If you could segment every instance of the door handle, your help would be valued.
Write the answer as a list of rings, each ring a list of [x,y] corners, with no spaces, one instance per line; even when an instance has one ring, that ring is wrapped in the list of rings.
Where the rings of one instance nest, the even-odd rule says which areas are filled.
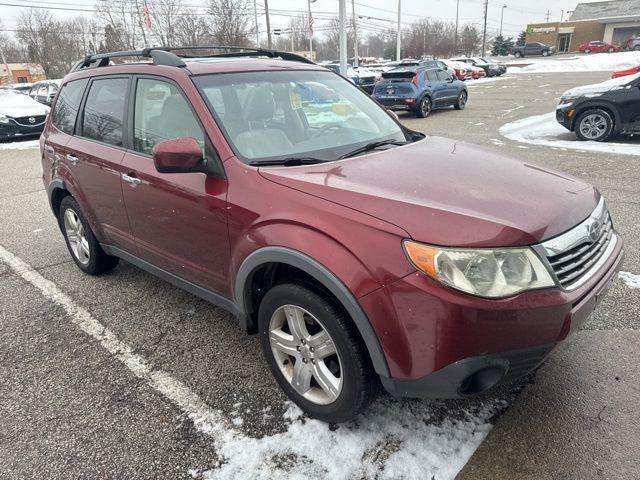
[[[76,165],[77,164],[79,160],[76,156],[69,154],[68,153],[65,157],[68,162],[72,165]]]
[[[122,180],[130,184],[134,185],[138,185],[142,183],[142,180],[134,176],[122,173],[121,176]]]

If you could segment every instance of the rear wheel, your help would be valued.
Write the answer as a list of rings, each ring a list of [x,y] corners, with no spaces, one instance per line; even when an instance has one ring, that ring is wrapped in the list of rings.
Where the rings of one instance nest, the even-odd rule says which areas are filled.
[[[614,121],[610,114],[606,111],[601,109],[590,109],[580,114],[577,119],[574,130],[579,139],[585,141],[594,141],[601,142],[606,140],[612,135],[614,128]]]
[[[614,53],[615,51],[615,49],[610,47],[608,50],[609,53]]]
[[[636,51],[640,51],[640,45],[639,45],[633,48],[635,49],[632,50]]]
[[[58,221],[66,242],[68,250],[77,266],[84,272],[91,275],[99,275],[113,269],[118,263],[119,259],[106,254],[95,237],[88,223],[82,213],[78,204],[73,197],[67,196],[62,201],[60,205]]]
[[[516,51],[514,55],[517,58],[523,57],[522,56],[521,52],[517,51]]]
[[[351,321],[329,300],[309,289],[293,284],[280,284],[268,291],[259,307],[259,323],[262,349],[265,357],[279,385],[298,406],[310,415],[324,421],[334,423],[350,420],[371,402],[378,390],[373,371],[361,341]]]
[[[457,110],[461,110],[465,109],[468,97],[467,92],[463,91],[462,91],[459,96],[456,104],[454,104],[454,108]]]
[[[432,103],[431,99],[427,96],[420,101],[417,113],[418,118],[425,118],[431,113],[432,109]]]
[[[586,54],[590,54],[591,52],[591,50],[587,48],[587,49],[584,50],[585,55]]]

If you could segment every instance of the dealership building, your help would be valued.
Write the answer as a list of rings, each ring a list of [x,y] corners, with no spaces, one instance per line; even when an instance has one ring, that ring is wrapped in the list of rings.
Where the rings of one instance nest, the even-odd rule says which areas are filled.
[[[603,41],[611,43],[620,44],[635,35],[640,35],[640,0],[612,0],[587,3],[579,3],[567,21],[533,24],[527,25],[527,42],[540,42],[556,47],[558,52],[573,52],[578,51],[580,45],[592,41]]]

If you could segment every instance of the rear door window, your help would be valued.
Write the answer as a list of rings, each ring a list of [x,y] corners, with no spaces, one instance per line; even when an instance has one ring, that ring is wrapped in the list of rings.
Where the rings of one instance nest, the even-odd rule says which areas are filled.
[[[156,79],[141,78],[137,81],[134,116],[134,150],[149,155],[156,144],[166,140],[182,137],[190,137],[195,139],[204,150],[205,146],[205,137],[204,132],[190,106],[178,87],[168,82]],[[221,97],[216,97],[218,106],[222,106]]]
[[[62,89],[59,96],[52,113],[52,122],[54,126],[63,132],[69,134],[73,134],[79,107],[88,79],[82,79],[67,83]]]
[[[438,81],[438,78],[435,70],[427,70],[425,73],[426,77],[429,82]]]
[[[85,104],[83,116],[82,135],[87,138],[116,146],[123,146],[123,124],[129,78],[105,78],[95,80],[91,83]]]

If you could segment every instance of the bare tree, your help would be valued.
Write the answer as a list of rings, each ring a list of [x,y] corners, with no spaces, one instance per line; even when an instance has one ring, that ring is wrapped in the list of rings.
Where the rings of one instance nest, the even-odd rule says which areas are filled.
[[[214,42],[210,27],[210,22],[208,22],[206,17],[193,12],[193,14],[184,14],[179,17],[175,26],[174,35],[174,39],[175,45],[186,46],[191,46],[211,44]]]
[[[479,51],[481,40],[481,34],[479,30],[476,26],[472,25],[465,25],[462,30],[460,36],[459,44],[459,48],[465,55],[470,56]]]
[[[185,12],[185,7],[182,0],[154,0],[151,9],[150,18],[153,25],[151,31],[153,37],[158,45],[177,45],[176,41],[177,27],[181,19]]]
[[[97,15],[104,26],[105,30],[105,36],[109,36],[108,42],[105,38],[105,43],[109,43],[108,49],[119,50],[130,50],[135,49],[137,45],[146,44],[146,35],[143,28],[142,11],[142,4],[137,0],[97,0],[96,7]]]
[[[251,18],[248,0],[210,0],[208,9],[212,22],[212,34],[216,43],[223,45],[231,45],[246,46],[251,44],[248,37],[251,32]]]

